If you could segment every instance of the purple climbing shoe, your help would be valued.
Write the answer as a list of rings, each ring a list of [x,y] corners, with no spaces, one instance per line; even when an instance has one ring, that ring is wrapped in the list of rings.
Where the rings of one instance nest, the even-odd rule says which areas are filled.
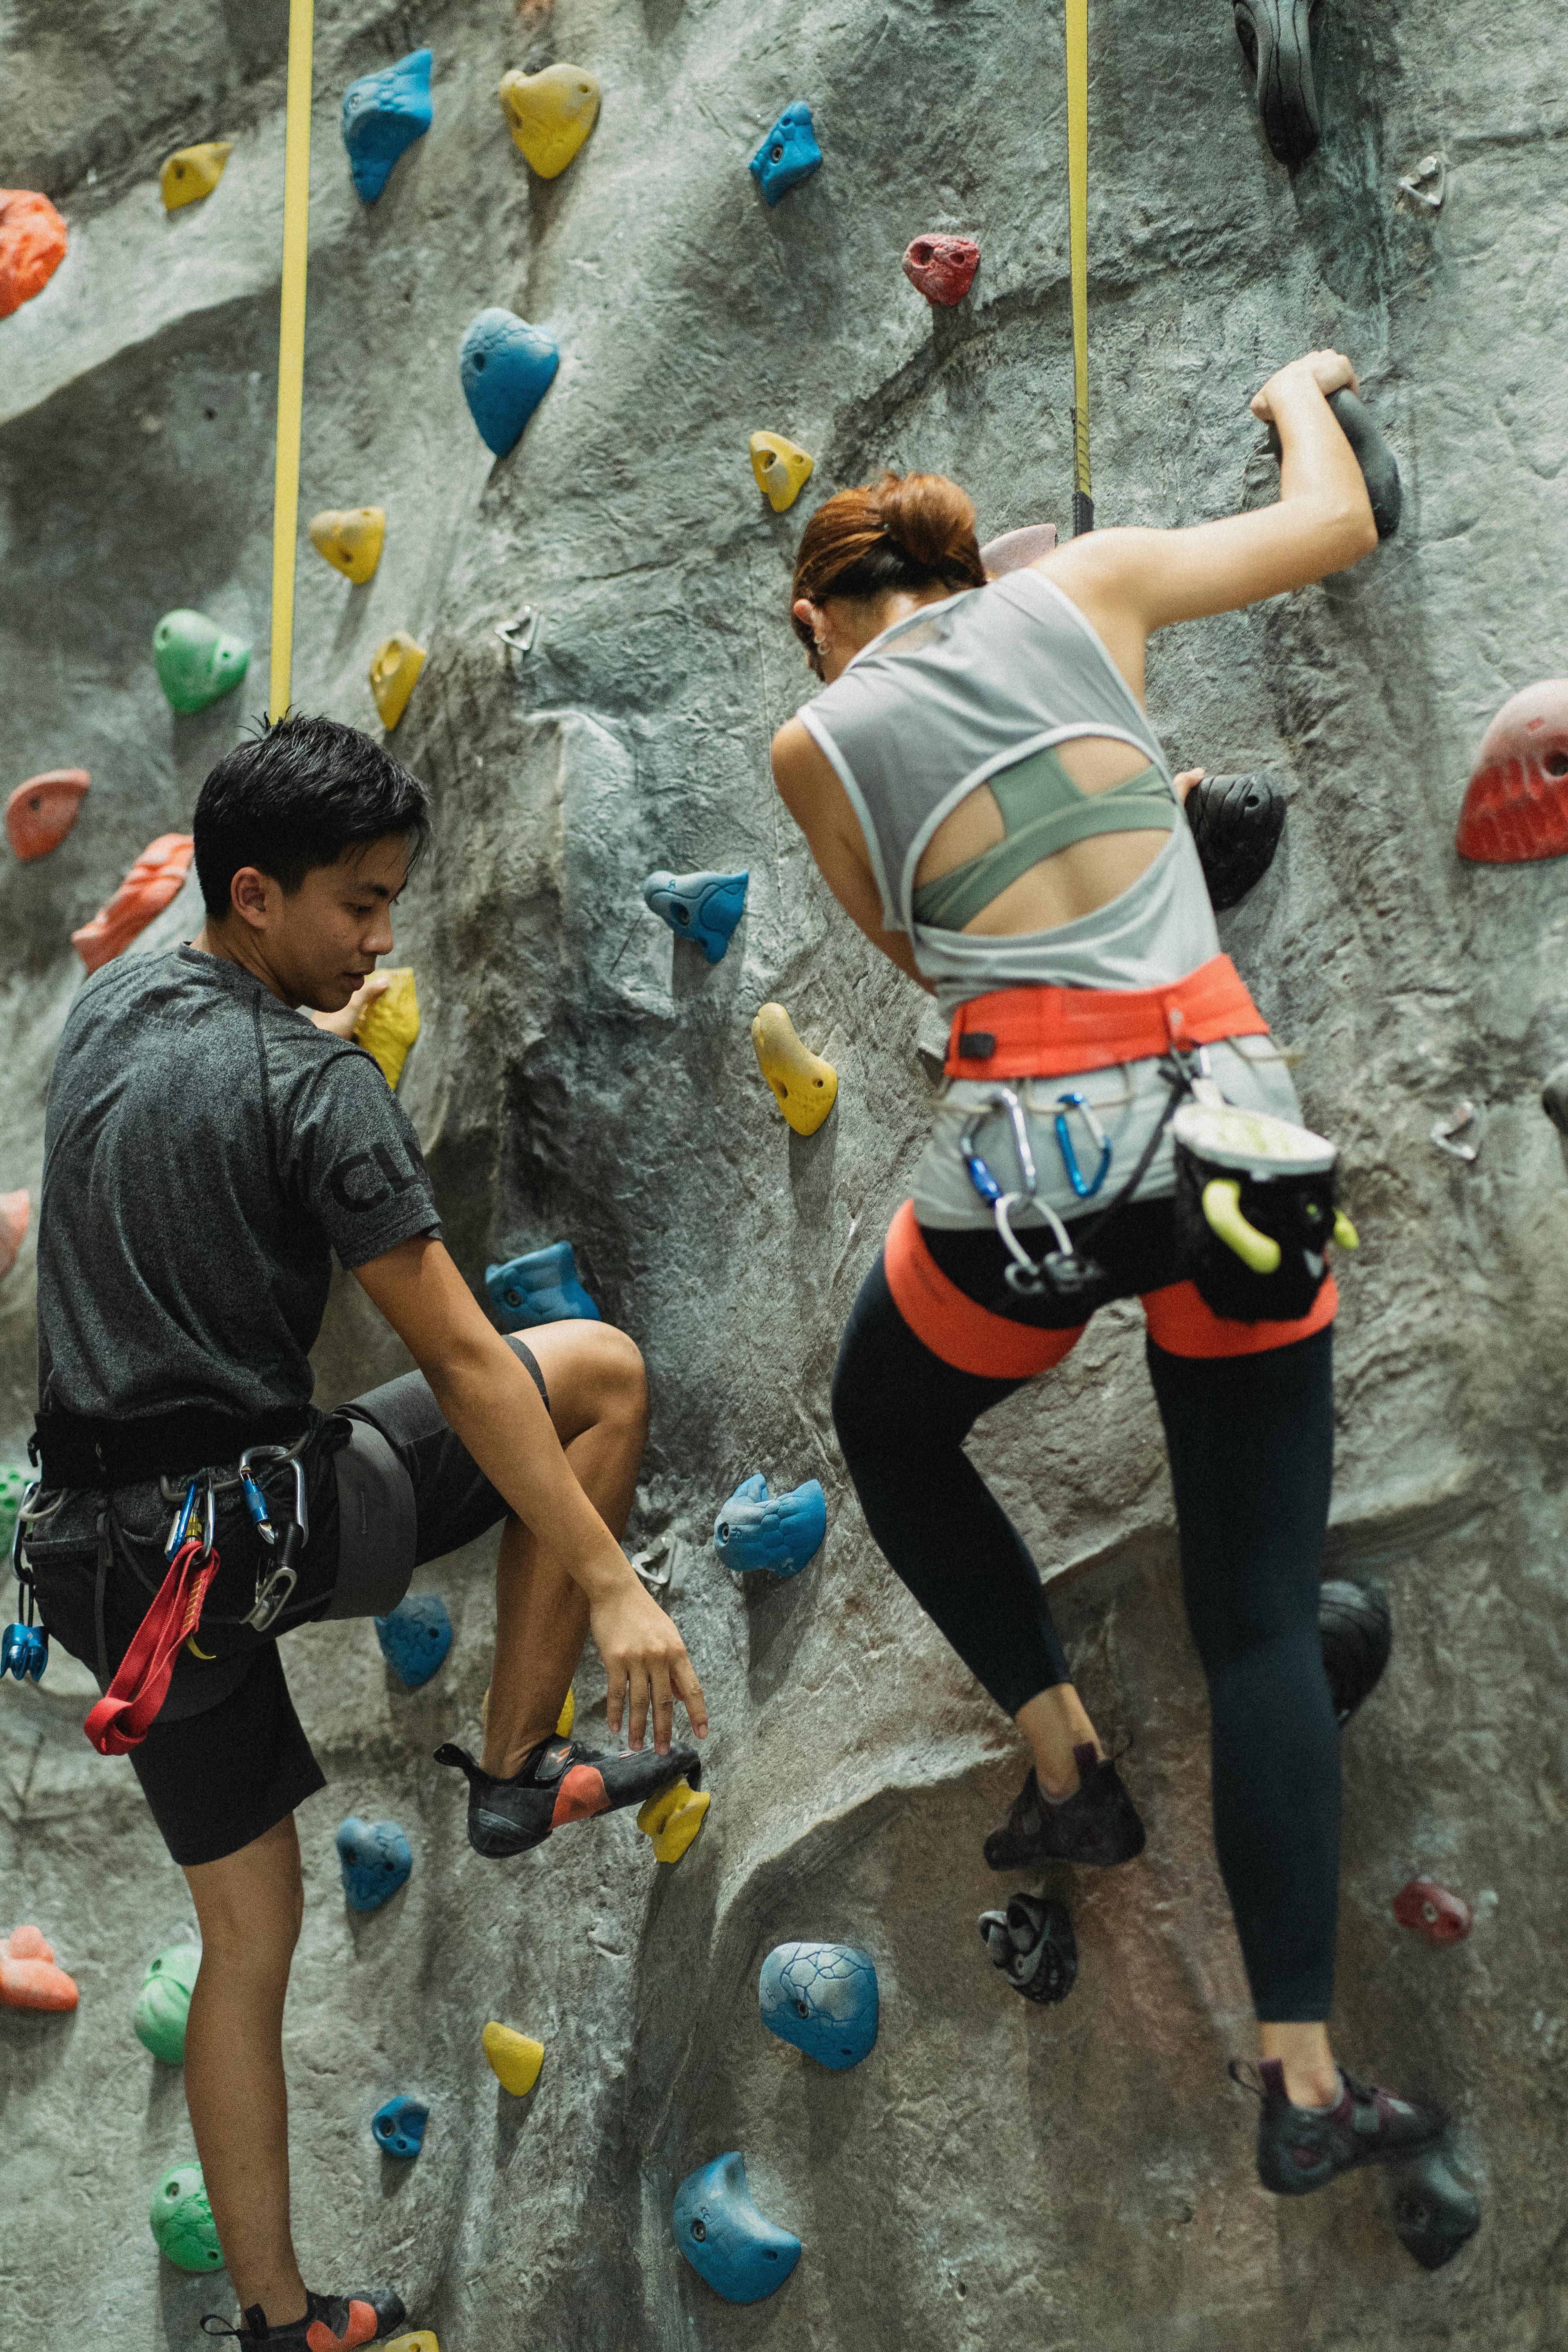
[[[1111,1759],[1099,1758],[1092,1745],[1082,1743],[1073,1750],[1079,1775],[1079,1788],[1058,1803],[1042,1798],[1035,1771],[1030,1771],[1003,1828],[990,1834],[984,1842],[984,1858],[993,1870],[1013,1869],[1052,1859],[1109,1866],[1133,1859],[1144,1849],[1144,1827]]]
[[[1256,2068],[1257,2081],[1235,2060],[1230,2064],[1231,2078],[1262,2100],[1258,2152],[1258,2172],[1264,2187],[1279,2195],[1300,2195],[1318,2189],[1346,2170],[1369,2163],[1396,2163],[1421,2157],[1436,2147],[1445,2128],[1442,2116],[1383,2088],[1366,2087],[1341,2069],[1342,2095],[1334,2106],[1323,2109],[1297,2106],[1287,2096],[1282,2062],[1266,2059]]]

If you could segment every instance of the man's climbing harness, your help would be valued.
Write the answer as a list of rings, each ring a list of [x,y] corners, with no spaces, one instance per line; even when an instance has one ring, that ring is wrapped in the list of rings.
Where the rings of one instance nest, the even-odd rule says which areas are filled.
[[[309,216],[310,136],[313,0],[290,0],[286,124],[284,214],[279,344],[268,717],[274,723],[283,717],[289,705],[300,474]]]
[[[1066,0],[1066,44],[1071,302],[1074,356],[1074,481],[1073,511],[1075,536],[1094,529],[1094,514],[1090,478],[1088,353],[1087,166],[1088,105],[1088,0]]]

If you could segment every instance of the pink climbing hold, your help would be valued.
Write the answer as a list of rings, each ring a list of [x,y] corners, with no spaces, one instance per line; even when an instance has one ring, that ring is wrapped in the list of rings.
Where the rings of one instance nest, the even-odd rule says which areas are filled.
[[[1435,1882],[1418,1879],[1409,1882],[1393,1901],[1393,1913],[1398,1923],[1426,1936],[1428,1941],[1436,1946],[1454,1944],[1468,1937],[1473,1922],[1469,1906],[1459,1897]]]
[[[27,1232],[30,1216],[30,1196],[26,1190],[0,1194],[0,1278],[8,1273],[16,1264]]]
[[[23,1925],[0,1942],[0,2003],[15,2008],[59,2012],[72,2011],[78,2006],[79,1990],[73,1979],[55,1964],[54,1950],[36,1925]]]
[[[5,826],[12,848],[18,859],[26,862],[42,857],[57,847],[75,825],[82,797],[89,787],[89,772],[78,769],[64,769],[37,774],[16,788],[6,803]]]
[[[933,306],[950,307],[961,302],[970,289],[980,258],[980,247],[972,238],[949,236],[921,236],[910,243],[901,263],[906,276]]]
[[[1498,711],[1483,738],[1458,819],[1456,845],[1461,857],[1473,862],[1507,864],[1536,861],[1568,854],[1568,678],[1539,680],[1510,698]]]
[[[0,189],[0,319],[9,315],[41,291],[65,257],[68,245],[67,225],[48,198],[36,191]]]
[[[177,895],[184,880],[194,851],[194,836],[172,833],[157,837],[135,862],[115,894],[92,919],[70,936],[89,973],[121,953]]]

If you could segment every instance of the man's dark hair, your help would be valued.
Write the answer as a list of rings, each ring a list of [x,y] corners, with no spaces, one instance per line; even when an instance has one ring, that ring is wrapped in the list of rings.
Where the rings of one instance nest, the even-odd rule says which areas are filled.
[[[345,849],[396,834],[409,838],[411,870],[426,846],[430,831],[429,794],[424,783],[363,732],[322,716],[287,715],[228,752],[204,782],[194,817],[195,857],[206,912],[219,920],[229,912],[232,877],[241,867],[253,866],[279,882],[288,896],[297,892],[310,870],[334,864]]]

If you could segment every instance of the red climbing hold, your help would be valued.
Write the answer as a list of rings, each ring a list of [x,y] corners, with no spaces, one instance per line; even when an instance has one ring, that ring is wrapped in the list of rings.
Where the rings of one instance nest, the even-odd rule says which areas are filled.
[[[155,839],[139,857],[112,898],[91,920],[70,935],[89,973],[118,955],[176,896],[185,878],[194,850],[194,836],[169,833]]]
[[[30,1215],[30,1197],[26,1189],[0,1194],[0,1277],[10,1272],[16,1263],[26,1237]]]
[[[41,291],[66,256],[68,238],[66,224],[48,198],[37,192],[0,188],[0,318],[7,316]]]
[[[1397,1922],[1426,1936],[1429,1942],[1441,1946],[1463,1940],[1471,1933],[1472,1911],[1463,1900],[1435,1882],[1418,1879],[1409,1882],[1394,1900],[1392,1907]]]
[[[37,1927],[25,1924],[0,1941],[0,2003],[16,2008],[58,2012],[76,2009],[79,1994],[75,1981],[55,1964],[54,1950]]]
[[[39,858],[55,849],[71,830],[79,814],[80,801],[89,786],[89,772],[78,769],[64,769],[37,774],[16,788],[6,803],[5,828],[16,858],[25,862]]]
[[[964,236],[922,236],[910,242],[901,262],[905,274],[931,304],[950,308],[962,300],[971,289],[980,257],[979,244]]]
[[[1461,856],[1473,862],[1509,864],[1542,860],[1568,853],[1568,678],[1539,680],[1510,698],[1496,714],[1482,740],[1458,820],[1456,845]]]

